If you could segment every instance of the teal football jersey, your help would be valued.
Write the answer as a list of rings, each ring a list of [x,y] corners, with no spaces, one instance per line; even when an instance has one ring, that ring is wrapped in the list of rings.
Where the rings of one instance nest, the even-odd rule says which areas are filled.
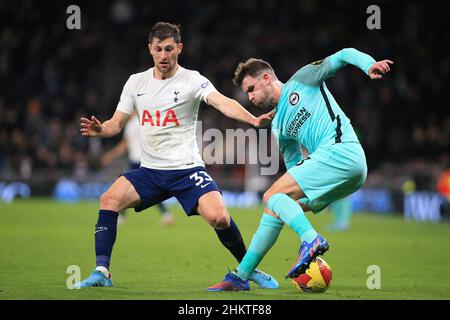
[[[282,87],[281,95],[275,110],[275,114],[272,124],[272,131],[276,138],[288,169],[297,163],[302,159],[301,150],[301,145],[307,148],[310,154],[314,153],[319,147],[341,142],[359,142],[350,121],[333,97],[325,84],[325,80],[335,75],[338,70],[347,64],[351,64],[359,68],[367,74],[369,69],[375,61],[372,57],[353,48],[346,48],[322,60],[314,62],[303,67],[294,74]]]

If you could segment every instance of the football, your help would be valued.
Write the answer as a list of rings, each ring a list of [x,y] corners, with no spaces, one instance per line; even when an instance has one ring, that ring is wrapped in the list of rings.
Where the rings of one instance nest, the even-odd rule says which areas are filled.
[[[317,257],[310,265],[309,269],[305,270],[307,271],[292,280],[298,289],[304,292],[313,293],[322,293],[326,291],[329,287],[332,279],[332,271],[330,267],[326,261],[319,257]]]

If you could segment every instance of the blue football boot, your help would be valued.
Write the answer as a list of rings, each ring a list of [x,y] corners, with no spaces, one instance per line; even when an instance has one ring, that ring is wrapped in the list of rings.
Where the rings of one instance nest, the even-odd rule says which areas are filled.
[[[317,256],[322,255],[329,249],[328,241],[319,234],[318,234],[316,238],[310,243],[303,241],[300,246],[298,259],[296,260],[295,264],[290,270],[286,276],[286,278],[295,278],[304,273],[309,267],[311,263]]]
[[[75,283],[75,288],[99,287],[112,287],[113,285],[110,273],[108,278],[101,271],[95,270],[94,270],[88,278],[76,284]]]
[[[278,283],[274,277],[257,269],[255,269],[253,273],[250,275],[249,280],[254,282],[256,284],[261,288],[270,289],[275,289],[279,287]]]
[[[226,274],[224,279],[219,283],[215,285],[208,288],[207,291],[213,292],[226,291],[246,291],[250,290],[249,280],[243,280],[236,275],[236,274],[230,272]]]

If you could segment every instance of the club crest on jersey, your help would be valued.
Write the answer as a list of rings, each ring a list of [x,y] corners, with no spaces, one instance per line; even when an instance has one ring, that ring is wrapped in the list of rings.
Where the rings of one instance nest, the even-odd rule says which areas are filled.
[[[292,106],[296,105],[298,103],[299,99],[300,98],[298,93],[296,92],[292,92],[289,96],[289,101]]]

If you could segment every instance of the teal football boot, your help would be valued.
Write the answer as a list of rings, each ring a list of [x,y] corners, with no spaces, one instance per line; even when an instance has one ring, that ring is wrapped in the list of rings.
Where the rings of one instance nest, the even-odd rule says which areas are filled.
[[[108,278],[101,271],[95,270],[94,270],[88,278],[76,284],[75,283],[75,288],[99,287],[112,287],[113,285],[110,273]]]

